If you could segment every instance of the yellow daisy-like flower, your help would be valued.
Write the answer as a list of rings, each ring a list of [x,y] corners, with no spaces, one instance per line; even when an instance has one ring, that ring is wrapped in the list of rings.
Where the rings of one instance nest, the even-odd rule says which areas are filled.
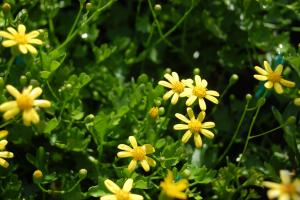
[[[256,74],[255,73],[254,78],[260,81],[266,81],[264,84],[265,88],[270,89],[274,87],[275,91],[279,94],[283,94],[283,90],[282,85],[288,87],[294,87],[295,85],[295,83],[282,78],[283,65],[281,64],[277,65],[277,66],[274,72],[267,61],[264,61],[264,69],[258,66],[253,67],[255,68],[255,70],[260,74]]]
[[[195,85],[194,85],[192,80],[191,79],[185,80],[183,80],[183,83],[189,88],[185,88],[183,92],[180,95],[180,97],[188,97],[186,104],[187,106],[191,106],[198,98],[199,105],[201,110],[205,111],[206,109],[206,104],[204,100],[204,98],[216,104],[218,104],[218,99],[215,97],[219,97],[219,93],[216,91],[212,90],[208,90],[207,87],[208,84],[206,80],[201,78],[199,75],[195,75]]]
[[[186,179],[182,179],[177,182],[174,181],[173,175],[172,171],[168,170],[168,172],[167,176],[164,180],[164,181],[160,183],[160,187],[162,188],[164,193],[169,197],[172,198],[183,199],[187,199],[187,196],[183,191],[187,189],[188,185],[188,181]]]
[[[129,146],[124,144],[120,144],[118,145],[118,149],[123,150],[125,151],[118,152],[117,155],[119,158],[132,157],[134,157],[133,158],[128,166],[128,170],[131,171],[133,171],[136,167],[138,161],[140,161],[140,162],[142,166],[145,171],[149,171],[150,170],[150,166],[153,167],[157,166],[156,165],[156,161],[151,158],[145,155],[150,154],[155,152],[155,150],[153,146],[149,144],[145,144],[141,146],[138,146],[137,142],[134,136],[130,136],[129,138],[132,148]]]
[[[164,81],[159,81],[158,84],[168,88],[171,89],[171,90],[166,93],[163,97],[164,100],[167,100],[172,96],[171,102],[173,105],[176,104],[179,98],[179,96],[184,90],[185,86],[182,81],[180,81],[178,74],[175,72],[170,73],[172,74],[165,74],[164,77],[170,82]]]
[[[3,167],[7,168],[9,165],[9,163],[4,159],[7,158],[13,158],[14,156],[14,154],[13,153],[8,151],[4,151],[6,146],[8,142],[6,139],[2,139],[8,135],[8,131],[5,130],[1,130],[0,133],[0,165]]]
[[[100,198],[100,200],[143,200],[143,196],[135,194],[130,193],[133,183],[133,179],[128,179],[124,184],[122,189],[116,184],[112,181],[108,179],[107,178],[104,182],[105,185],[107,189],[113,193],[113,195],[107,195]]]
[[[158,117],[159,113],[159,108],[155,106],[154,106],[149,110],[149,114],[152,119],[156,119]]]
[[[196,119],[193,111],[189,106],[187,109],[187,114],[188,112],[189,119],[183,115],[178,113],[175,114],[176,117],[182,121],[186,123],[187,124],[177,124],[172,127],[176,130],[187,130],[184,135],[183,134],[182,141],[183,143],[187,143],[191,136],[194,134],[194,138],[195,146],[199,149],[202,145],[202,140],[200,134],[201,133],[205,136],[210,139],[214,138],[214,134],[210,131],[206,129],[215,127],[215,123],[213,122],[203,122],[205,115],[206,115],[204,111],[200,111]]]
[[[4,112],[3,118],[6,120],[9,120],[13,118],[20,112],[22,112],[23,120],[24,125],[28,126],[32,123],[35,124],[39,123],[40,119],[35,107],[41,107],[45,108],[51,106],[51,102],[47,100],[37,99],[36,98],[40,96],[42,93],[42,89],[39,87],[33,88],[31,85],[23,90],[21,94],[16,88],[11,85],[7,85],[6,88],[9,93],[13,96],[14,96],[16,100],[3,103],[0,106],[0,112]]]
[[[36,49],[32,44],[41,45],[44,43],[39,39],[35,38],[39,36],[40,32],[35,30],[27,34],[26,33],[26,28],[23,24],[19,24],[17,30],[11,27],[8,27],[7,30],[9,32],[4,31],[0,31],[0,36],[7,39],[2,42],[3,47],[9,47],[13,46],[18,45],[18,49],[19,49],[21,53],[26,54],[29,52],[32,54],[36,54],[38,53]]]
[[[280,176],[282,183],[278,183],[266,181],[264,181],[263,185],[266,187],[270,188],[270,190],[268,190],[267,195],[269,199],[273,199],[277,198],[280,200],[299,200],[300,198],[300,181],[299,179],[295,179],[292,183],[291,179],[291,175],[293,175],[287,170],[280,170]]]

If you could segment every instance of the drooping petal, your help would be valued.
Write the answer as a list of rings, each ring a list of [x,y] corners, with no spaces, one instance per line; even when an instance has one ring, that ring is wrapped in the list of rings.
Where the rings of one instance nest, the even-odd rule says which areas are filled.
[[[199,99],[199,105],[201,110],[204,111],[206,110],[206,104],[203,98]]]
[[[14,40],[6,40],[2,42],[2,45],[5,47],[10,47],[15,45],[18,43]]]
[[[51,106],[51,102],[47,100],[43,100],[39,99],[38,100],[34,100],[33,103],[33,105],[39,107],[46,108]]]
[[[194,133],[194,142],[196,147],[199,148],[202,146],[202,141],[201,137],[199,133]]]
[[[117,155],[119,158],[132,157],[132,155],[133,157],[132,152],[126,151],[120,151],[122,152],[118,152]]]
[[[0,31],[0,36],[7,39],[14,40],[15,38],[13,35],[5,31]]]
[[[172,88],[173,87],[172,84],[168,83],[170,82],[164,81],[159,81],[158,84],[160,85],[168,88]]]
[[[189,129],[189,126],[186,124],[177,124],[172,127],[176,130],[185,130]]]
[[[18,30],[19,34],[24,35],[25,35],[26,29],[26,28],[23,24],[19,24],[18,26]]]
[[[25,45],[27,49],[31,54],[36,55],[38,53],[36,48],[30,44],[25,44]]]
[[[266,75],[264,76],[268,75],[268,72],[262,68],[258,66],[256,66],[254,67],[257,72],[262,75]]]
[[[0,112],[4,112],[15,108],[18,108],[18,105],[16,101],[7,101],[9,102],[5,102],[0,105]]]
[[[150,167],[147,161],[148,160],[142,160],[141,163],[142,166],[145,171],[148,172],[150,169]]]
[[[283,89],[281,85],[281,84],[276,82],[275,84],[274,82],[274,87],[275,91],[279,94],[282,94],[283,93]]]
[[[189,123],[191,121],[183,115],[179,113],[177,113],[176,112],[175,117],[181,120],[186,123]]]
[[[205,98],[214,103],[217,104],[219,103],[217,98],[215,98],[215,97],[210,95],[206,95]]]
[[[13,97],[18,98],[20,96],[20,92],[14,87],[11,85],[7,85],[6,88],[7,90]]]
[[[212,139],[214,138],[214,134],[210,131],[206,129],[201,129],[201,133],[207,137],[207,138]]]
[[[273,82],[269,81],[267,81],[264,85],[267,89],[271,89],[273,86]]]
[[[164,94],[163,98],[164,100],[168,100],[174,93],[174,92],[175,91],[172,90],[168,91],[168,92]]]
[[[120,187],[112,181],[110,179],[106,179],[104,182],[105,185],[108,190],[115,194],[116,193],[120,190]]]
[[[137,161],[133,159],[133,161],[132,159],[128,166],[128,170],[130,171],[134,171],[135,167],[136,169]]]
[[[178,93],[174,93],[174,94],[171,100],[171,104],[175,105],[177,103],[179,96],[179,94]]]
[[[186,102],[186,106],[190,106],[196,101],[197,97],[194,95],[193,95],[189,97]]]
[[[206,128],[211,128],[215,127],[215,123],[213,122],[206,122],[202,123],[202,128],[208,129]]]
[[[133,148],[137,148],[138,144],[137,146],[137,142],[134,136],[129,136],[129,141],[131,145]]]
[[[133,184],[133,179],[129,178],[130,179],[127,179],[123,186],[122,190],[127,191],[125,192],[130,192],[132,188]]]
[[[129,197],[130,195],[130,200],[143,200],[144,199],[143,196],[135,194],[131,194],[130,192]]]
[[[264,81],[268,80],[268,77],[264,75],[260,75],[254,74],[256,75],[253,75],[255,79],[259,80],[260,81]]]
[[[187,131],[186,131],[182,138],[182,142],[185,143],[187,143],[191,136],[192,136],[192,132],[189,130]]]
[[[119,144],[117,148],[121,150],[128,151],[132,151],[132,148],[130,146],[123,144]]]
[[[294,87],[295,86],[295,82],[289,81],[282,78],[281,77],[280,82],[281,84],[287,87]]]
[[[145,150],[146,154],[150,154],[155,152],[155,148],[150,144],[145,144],[141,147]]]
[[[20,111],[21,110],[17,107],[12,109],[11,109],[7,111],[3,114],[3,118],[6,120],[9,120],[15,117]]]

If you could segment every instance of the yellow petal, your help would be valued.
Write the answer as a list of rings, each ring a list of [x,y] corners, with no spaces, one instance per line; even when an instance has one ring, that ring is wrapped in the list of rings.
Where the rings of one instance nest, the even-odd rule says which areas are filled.
[[[26,28],[23,24],[19,24],[18,26],[18,30],[19,34],[24,35],[25,35],[26,29]]]
[[[141,163],[143,169],[147,172],[150,170],[150,167],[147,161],[148,160],[142,160]]]
[[[0,158],[0,165],[5,168],[7,168],[9,165],[9,163],[5,160],[2,158]]]
[[[262,68],[258,66],[256,66],[254,67],[257,72],[262,75],[266,75],[264,76],[268,75],[268,72]]]
[[[155,148],[150,144],[145,144],[141,147],[145,150],[146,154],[151,154],[155,152]]]
[[[188,107],[187,110],[188,115],[190,119],[194,119],[195,117],[194,113],[192,109],[193,108]]]
[[[281,84],[287,87],[294,87],[295,86],[295,82],[289,81],[282,78],[281,77],[280,82]]]
[[[194,139],[195,145],[198,149],[199,148],[202,146],[202,141],[201,137],[199,133],[195,133],[194,135]]]
[[[171,104],[175,105],[177,102],[179,98],[179,94],[178,93],[174,93],[174,94],[171,100]]]
[[[210,95],[206,95],[205,98],[214,103],[217,104],[219,103],[217,98],[215,98],[215,97]]]
[[[29,38],[28,43],[33,44],[42,45],[43,43],[43,41],[39,39],[30,39]]]
[[[182,142],[185,143],[187,143],[191,136],[192,136],[192,132],[189,130],[187,131],[186,131],[182,138]]]
[[[38,53],[36,48],[29,44],[25,44],[26,47],[31,54],[36,55]]]
[[[29,39],[35,38],[39,36],[40,32],[38,31],[31,31],[30,33],[26,34],[26,38]]]
[[[275,72],[281,74],[283,70],[283,66],[284,65],[280,64],[276,67]]]
[[[117,155],[119,158],[132,157],[133,156],[131,152],[125,151],[120,151],[122,152],[118,152]]]
[[[206,128],[211,128],[215,127],[215,123],[213,122],[206,122],[202,123],[202,128],[208,129]]]
[[[267,72],[273,72],[272,68],[271,68],[269,63],[266,61],[264,61],[264,66]]]
[[[185,130],[189,129],[189,126],[186,124],[177,124],[172,127],[176,130]]]
[[[128,151],[132,151],[132,148],[127,145],[123,144],[119,144],[117,148],[121,150]]]
[[[105,185],[108,190],[115,194],[116,193],[120,190],[120,187],[114,183],[114,182],[109,179],[106,179],[104,182]]]
[[[133,161],[132,159],[128,166],[128,170],[130,171],[134,171],[136,167],[137,163],[137,161],[133,159]]]
[[[14,87],[11,85],[7,85],[6,88],[9,93],[16,98],[18,98],[20,96],[20,92]]]
[[[1,130],[0,133],[0,139],[6,137],[8,135],[8,131],[6,130]]]
[[[168,100],[174,93],[173,90],[172,90],[168,91],[168,92],[164,94],[163,98],[164,100]]]
[[[179,113],[177,113],[176,112],[175,117],[181,120],[186,123],[189,123],[191,121],[183,115]]]
[[[143,196],[135,194],[131,194],[130,192],[129,197],[130,195],[130,200],[143,200],[144,199]]]
[[[201,129],[201,133],[207,137],[207,138],[212,139],[214,138],[214,134],[210,131],[206,129]]]
[[[165,74],[164,76],[171,84],[175,84],[173,83],[177,80],[173,80],[175,79],[169,74]]]
[[[0,105],[0,111],[3,112],[13,109],[18,108],[18,105],[16,101],[7,101],[9,102],[5,102]]]
[[[126,181],[123,186],[122,190],[127,191],[125,192],[130,192],[132,188],[133,183],[133,179],[129,178],[131,179],[126,180]]]
[[[26,54],[28,53],[28,51],[25,45],[20,45],[19,43],[18,47],[21,53]]]
[[[195,85],[199,87],[200,85],[201,87],[201,77],[199,75],[195,75]]]
[[[8,141],[6,140],[0,140],[0,149],[1,151],[5,149],[5,148],[8,143]]]
[[[193,95],[189,97],[186,102],[186,106],[190,106],[196,101],[197,97],[194,95]]]
[[[273,86],[273,82],[269,81],[267,81],[264,85],[267,89],[271,89]]]
[[[146,157],[146,159],[149,165],[153,167],[157,166],[156,165],[156,161],[153,159],[149,157]]]
[[[138,144],[137,146],[137,142],[134,136],[129,136],[129,140],[131,145],[133,148],[137,148]]]
[[[208,84],[206,80],[204,79],[202,79],[201,86],[204,88],[206,88]]]
[[[51,106],[51,102],[47,100],[34,100],[33,105],[37,107],[39,107],[46,108]]]
[[[204,111],[206,110],[206,104],[203,98],[199,99],[199,105],[201,110]]]
[[[287,170],[280,170],[280,177],[283,184],[290,184],[291,182],[291,172],[290,172]]]
[[[30,96],[34,99],[35,99],[42,94],[42,89],[39,87],[34,88],[30,93],[29,96]]]
[[[281,85],[281,84],[276,82],[275,84],[274,82],[274,87],[275,91],[279,94],[282,94],[283,93],[283,89]]]
[[[15,38],[13,35],[5,31],[0,31],[0,36],[8,39],[14,40]]]
[[[176,72],[172,72],[172,77],[173,75],[174,80],[179,81],[179,77],[177,73]]]
[[[203,111],[202,111],[198,114],[197,119],[198,121],[202,122],[204,119],[206,115],[207,114]]]
[[[18,43],[14,40],[6,40],[2,42],[2,45],[5,47],[10,47],[15,45]]]
[[[220,96],[218,92],[213,90],[210,90],[206,91],[207,96],[208,95],[215,96],[217,97]]]
[[[264,75],[260,75],[254,74],[256,75],[253,75],[255,79],[259,80],[260,81],[264,81],[268,80],[268,77]]]
[[[108,195],[101,197],[100,200],[117,200],[117,199],[116,195]]]
[[[8,27],[7,30],[13,35],[14,35],[18,34],[16,30],[14,28],[10,27]]]
[[[11,152],[7,151],[3,151],[1,152],[0,153],[0,157],[3,158],[13,158],[14,156],[15,155]]]
[[[158,84],[160,85],[168,88],[172,88],[172,86],[169,82],[163,81],[159,81]]]
[[[15,117],[20,111],[21,110],[17,107],[12,109],[11,109],[5,112],[3,116],[3,117],[5,120],[9,120]]]

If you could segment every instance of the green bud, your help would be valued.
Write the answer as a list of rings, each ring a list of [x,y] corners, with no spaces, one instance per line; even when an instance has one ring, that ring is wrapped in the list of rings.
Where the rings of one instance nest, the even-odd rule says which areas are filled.
[[[72,84],[68,83],[68,85],[67,83],[65,87],[67,88],[65,89],[71,89],[72,88]]]
[[[287,120],[287,123],[290,125],[292,125],[296,123],[296,117],[294,116],[289,116]]]
[[[86,4],[86,10],[90,11],[93,7],[93,4],[89,2],[87,3]]]
[[[87,170],[83,168],[84,169],[80,169],[79,172],[79,177],[80,179],[84,179],[87,175]]]
[[[235,95],[234,94],[230,94],[229,99],[232,101],[236,99]]]
[[[264,97],[262,97],[258,99],[257,104],[257,105],[261,107],[262,106],[265,104],[266,100]]]
[[[43,174],[41,170],[35,170],[33,174],[33,180],[38,182],[42,180],[43,178]]]
[[[156,99],[154,102],[154,103],[157,107],[161,105],[161,100],[160,99]]]
[[[229,84],[233,85],[232,84],[236,83],[239,78],[240,77],[236,74],[234,74],[230,77]]]
[[[3,2],[2,9],[5,14],[9,12],[11,9],[11,5],[8,3],[4,3]]]
[[[137,82],[138,84],[147,83],[149,79],[147,75],[143,73],[144,74],[142,74],[138,77]]]
[[[36,87],[40,85],[38,81],[35,79],[31,79],[29,84],[33,86],[34,87]]]
[[[23,86],[27,85],[27,77],[25,75],[21,75],[23,76],[20,76],[20,82],[21,86]]]
[[[166,68],[165,71],[165,73],[171,74],[172,71],[171,68]]]
[[[189,169],[185,169],[183,172],[183,176],[186,178],[187,178],[191,175],[191,171]]]
[[[198,68],[194,68],[193,73],[195,75],[199,75],[200,73],[200,69]]]
[[[86,116],[84,120],[85,123],[89,123],[93,121],[94,121],[95,116],[92,114],[90,114]]]
[[[156,4],[155,3],[154,10],[159,12],[159,10],[160,12],[162,8],[160,4]]]
[[[163,115],[165,112],[165,111],[164,107],[159,107],[158,112],[159,115]]]
[[[31,72],[26,72],[25,75],[26,77],[30,78],[31,76]]]
[[[246,100],[249,101],[252,99],[252,95],[248,93],[247,95],[246,93]]]

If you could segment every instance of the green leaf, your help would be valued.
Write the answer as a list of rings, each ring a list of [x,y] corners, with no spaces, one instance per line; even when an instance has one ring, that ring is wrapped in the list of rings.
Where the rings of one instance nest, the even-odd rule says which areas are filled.
[[[43,132],[48,134],[52,132],[52,130],[53,130],[59,125],[59,121],[55,118],[52,118],[51,120],[46,123],[45,127]]]

